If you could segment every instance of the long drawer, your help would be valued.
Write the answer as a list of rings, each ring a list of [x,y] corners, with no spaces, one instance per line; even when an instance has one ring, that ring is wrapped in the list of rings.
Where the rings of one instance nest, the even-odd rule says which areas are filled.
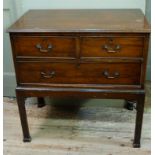
[[[55,83],[62,84],[109,84],[132,85],[136,85],[140,83],[140,79],[141,65],[140,63],[83,63],[77,66],[76,64],[72,63],[60,63],[40,62],[18,62],[17,68],[18,72],[18,79],[19,83],[36,83],[40,85],[41,84],[49,83],[50,84]]]
[[[143,47],[143,38],[141,37],[83,37],[81,40],[81,56],[84,57],[142,57]]]
[[[76,45],[75,38],[73,37],[63,37],[56,36],[58,37],[46,36],[16,36],[18,37],[14,37],[13,40],[16,56],[36,57],[75,57]]]

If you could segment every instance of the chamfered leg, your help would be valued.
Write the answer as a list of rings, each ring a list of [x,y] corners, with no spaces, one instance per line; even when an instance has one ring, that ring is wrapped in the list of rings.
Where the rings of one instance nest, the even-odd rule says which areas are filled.
[[[31,141],[31,137],[30,136],[28,124],[26,111],[25,106],[25,98],[22,96],[18,95],[17,91],[16,93],[17,101],[19,112],[21,124],[23,133],[23,141],[26,142],[30,142]]]
[[[138,148],[140,147],[141,133],[142,129],[143,117],[144,108],[145,98],[145,94],[143,94],[139,96],[137,100],[137,110],[136,119],[135,132],[133,146],[134,148]]]

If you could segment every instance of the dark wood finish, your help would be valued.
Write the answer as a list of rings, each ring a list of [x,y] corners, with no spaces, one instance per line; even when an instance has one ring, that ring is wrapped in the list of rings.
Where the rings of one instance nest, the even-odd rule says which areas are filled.
[[[137,100],[137,99],[140,95],[145,93],[145,91],[143,90],[138,90],[118,89],[120,90],[114,89],[109,89],[95,88],[97,89],[91,88],[65,88],[43,87],[36,87],[22,86],[18,86],[17,88],[16,86],[16,90],[21,96],[28,97],[26,96],[33,97],[49,96],[58,97],[67,97],[65,96],[72,97],[94,98],[105,99],[120,99],[133,100]]]
[[[112,37],[83,37],[81,42],[81,52],[83,57],[140,57],[142,56],[143,42],[143,38],[141,37],[129,37],[131,36],[119,37],[120,36],[115,37],[111,36]]]
[[[41,108],[45,106],[46,105],[45,102],[44,98],[40,97],[38,97],[38,108]]]
[[[75,57],[75,50],[76,46],[75,42],[75,38],[67,37],[52,37],[46,36],[42,37],[38,36],[19,36],[13,38],[15,44],[14,45],[16,53],[16,56],[25,57],[23,56],[32,57]]]
[[[12,26],[7,30],[10,32],[44,32],[100,32],[108,33],[111,32],[119,32],[124,33],[122,32],[141,33],[145,33],[150,32],[150,28],[141,10],[135,9],[105,9],[107,10],[100,9],[96,10],[88,9],[87,10],[83,9],[84,10],[31,10],[28,12]]]
[[[80,63],[77,67],[77,63],[57,63],[35,62],[32,63],[28,62],[21,62],[17,65],[17,69],[20,74],[18,74],[19,83],[23,84],[26,83],[38,83],[38,85],[45,84],[50,84],[54,83],[61,84],[118,84],[127,85],[129,84],[136,85],[140,84],[140,76],[141,64],[139,63],[86,63]],[[103,73],[108,72],[109,75],[107,76]],[[115,77],[115,73],[118,73],[119,75]]]
[[[44,106],[44,102],[43,97],[49,96],[56,97],[104,98],[115,99],[124,99],[128,101],[137,101],[137,111],[135,132],[134,143],[134,147],[140,147],[140,143],[145,93],[144,84],[145,80],[147,56],[149,37],[150,31],[150,27],[141,11],[136,9],[99,10],[93,10],[32,10],[28,12],[7,30],[9,31],[11,40],[17,83],[16,91],[17,93],[17,99],[23,132],[24,137],[24,141],[30,141],[30,137],[28,127],[26,113],[24,103],[24,98],[29,97],[38,97],[38,106]]]
[[[28,126],[27,116],[25,108],[25,98],[22,96],[17,93],[19,92],[16,92],[17,101],[19,112],[21,122],[23,133],[23,141],[26,142],[30,142],[31,140],[31,139]]]
[[[133,145],[135,148],[141,147],[140,146],[141,133],[142,127],[143,116],[144,108],[145,94],[142,94],[137,100],[138,104],[137,102],[137,109],[136,122],[135,133]]]
[[[125,103],[124,108],[128,109],[126,110],[132,110],[130,111],[134,110],[134,107],[136,110],[136,106],[137,106],[135,101],[125,100]]]

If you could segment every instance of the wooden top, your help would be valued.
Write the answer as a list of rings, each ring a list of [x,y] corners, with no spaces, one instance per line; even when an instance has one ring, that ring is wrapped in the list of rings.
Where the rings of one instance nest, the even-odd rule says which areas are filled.
[[[146,33],[150,32],[150,27],[144,15],[141,10],[137,9],[108,9],[104,10],[98,9],[99,10],[87,9],[88,10],[83,9],[81,10],[31,10],[29,11],[25,14],[14,24],[8,29],[8,32],[121,32]]]

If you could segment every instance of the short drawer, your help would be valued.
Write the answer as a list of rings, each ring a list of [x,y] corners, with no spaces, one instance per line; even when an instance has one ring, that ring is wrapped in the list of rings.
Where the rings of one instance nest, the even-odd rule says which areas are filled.
[[[143,38],[141,37],[83,37],[81,40],[81,53],[82,57],[140,57],[142,56],[143,46]]]
[[[13,38],[15,50],[16,55],[18,56],[37,57],[75,57],[76,49],[75,38],[69,37],[52,37],[28,36],[18,36]]]
[[[141,64],[137,63],[122,63],[124,64],[118,63],[86,63],[80,64],[78,67],[76,64],[70,63],[56,63],[36,62],[32,63],[28,62],[18,62],[17,68],[18,72],[18,77],[19,83],[37,83],[38,85],[43,84],[51,84],[55,83],[60,84],[109,84],[132,85],[136,85],[140,83],[140,76]]]

